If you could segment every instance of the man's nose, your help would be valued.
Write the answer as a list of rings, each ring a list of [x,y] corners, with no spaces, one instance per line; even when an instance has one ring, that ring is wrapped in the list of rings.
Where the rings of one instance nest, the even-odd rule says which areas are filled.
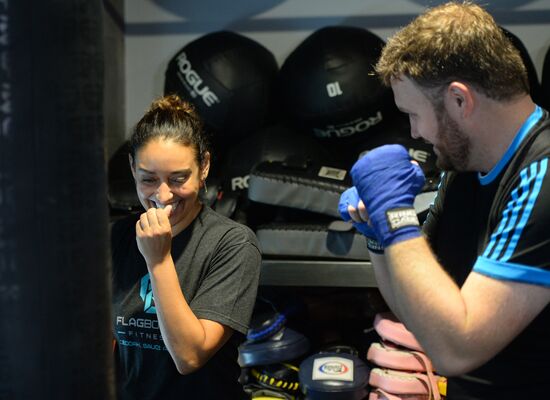
[[[409,117],[410,131],[411,136],[413,139],[417,139],[421,138],[421,136],[418,132],[415,122]]]
[[[415,139],[423,139],[423,136],[415,129],[411,129],[410,133],[412,138]]]

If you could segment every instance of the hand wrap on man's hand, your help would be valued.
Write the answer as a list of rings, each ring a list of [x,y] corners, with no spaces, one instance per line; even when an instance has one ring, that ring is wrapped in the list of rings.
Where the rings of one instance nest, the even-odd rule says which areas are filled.
[[[385,145],[372,150],[355,163],[351,171],[351,177],[359,195],[366,207],[373,230],[384,248],[394,243],[420,236],[420,229],[418,219],[413,206],[414,200],[424,185],[425,179],[424,175],[418,164],[412,162],[407,150],[402,145]]]
[[[350,205],[357,210],[359,201],[361,200],[355,187],[350,187],[341,194],[338,207],[339,213],[344,221],[351,221],[353,226],[367,238],[367,246],[370,251],[380,254],[383,253],[384,249],[377,238],[372,226],[367,222],[360,223],[352,220],[347,208]]]

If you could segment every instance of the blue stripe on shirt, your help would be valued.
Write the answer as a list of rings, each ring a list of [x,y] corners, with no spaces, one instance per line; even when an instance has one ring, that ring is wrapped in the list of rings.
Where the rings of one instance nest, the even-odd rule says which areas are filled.
[[[497,279],[538,285],[541,286],[550,287],[550,270],[511,263],[497,261],[480,256],[477,260],[472,271]]]
[[[506,241],[508,232],[513,226],[513,222],[508,222],[514,219],[513,214],[516,209],[521,207],[521,205],[527,197],[527,190],[523,190],[521,197],[518,197],[519,189],[528,184],[527,172],[528,168],[526,168],[520,172],[520,179],[521,177],[520,185],[511,192],[511,199],[508,204],[502,215],[502,218],[496,232],[491,235],[491,239],[483,255],[483,256],[493,258],[491,259],[496,259],[500,253]],[[498,245],[492,254],[493,249],[498,242]]]
[[[507,225],[502,234],[494,252],[490,258],[493,259],[498,259],[508,239],[509,233],[514,230],[520,213],[523,211],[528,199],[530,192],[530,186],[535,177],[536,167],[536,162],[527,167],[520,173],[521,177],[521,181],[519,185],[515,190],[518,194],[521,190],[521,194],[517,201],[518,202],[510,201],[503,215],[508,211],[511,214]],[[526,175],[522,173],[526,171]]]
[[[541,189],[543,180],[547,171],[548,158],[532,163],[520,172],[520,184],[511,192],[511,199],[508,203],[496,232],[491,235],[491,239],[482,256],[506,262],[510,259],[516,247],[522,232],[530,216]],[[511,234],[511,239],[506,247],[506,243]],[[521,196],[517,196],[521,190]],[[504,249],[504,255],[500,255]]]
[[[533,165],[534,163],[530,165],[533,167],[540,167],[540,169],[536,175],[534,187],[530,194],[529,198],[521,219],[515,229],[511,240],[503,257],[499,258],[501,262],[507,262],[513,254],[522,232],[530,216],[541,189],[543,180],[547,171],[548,159],[544,159]]]

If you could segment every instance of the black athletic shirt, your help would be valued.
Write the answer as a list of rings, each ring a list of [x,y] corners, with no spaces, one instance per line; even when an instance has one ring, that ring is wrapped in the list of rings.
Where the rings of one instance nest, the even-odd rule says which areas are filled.
[[[500,280],[513,281],[550,287],[550,123],[548,112],[537,107],[521,128],[502,159],[488,174],[447,172],[443,175],[438,194],[423,227],[434,252],[443,266],[461,287],[471,270]],[[463,376],[449,379],[448,400],[531,399],[550,398],[550,309],[548,305],[525,330],[494,358],[478,369]]]
[[[172,254],[184,296],[197,318],[213,320],[233,328],[235,332],[229,340],[202,368],[188,375],[179,374],[171,357],[164,345],[158,323],[153,295],[146,264],[136,245],[135,228],[139,215],[132,215],[113,224],[111,235],[113,268],[113,332],[117,341],[117,347],[115,356],[117,400],[225,399],[244,399],[244,391],[239,383],[238,346],[244,339],[254,304],[258,285],[261,258],[256,238],[250,229],[218,214],[205,205],[195,220],[172,240]]]

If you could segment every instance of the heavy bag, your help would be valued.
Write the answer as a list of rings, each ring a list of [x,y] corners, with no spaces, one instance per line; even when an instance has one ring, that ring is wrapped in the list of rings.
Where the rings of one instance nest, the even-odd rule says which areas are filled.
[[[102,2],[98,0],[48,1],[14,0],[0,3],[0,50],[3,61],[0,66],[0,301],[0,365],[0,399],[114,399],[108,254],[108,215],[103,140],[103,57]]]
[[[535,66],[531,58],[527,49],[523,43],[520,38],[510,31],[503,27],[500,27],[506,36],[511,42],[517,50],[518,50],[526,69],[530,92],[532,98],[535,103],[540,104],[543,98],[543,94],[541,86],[536,70]]]

